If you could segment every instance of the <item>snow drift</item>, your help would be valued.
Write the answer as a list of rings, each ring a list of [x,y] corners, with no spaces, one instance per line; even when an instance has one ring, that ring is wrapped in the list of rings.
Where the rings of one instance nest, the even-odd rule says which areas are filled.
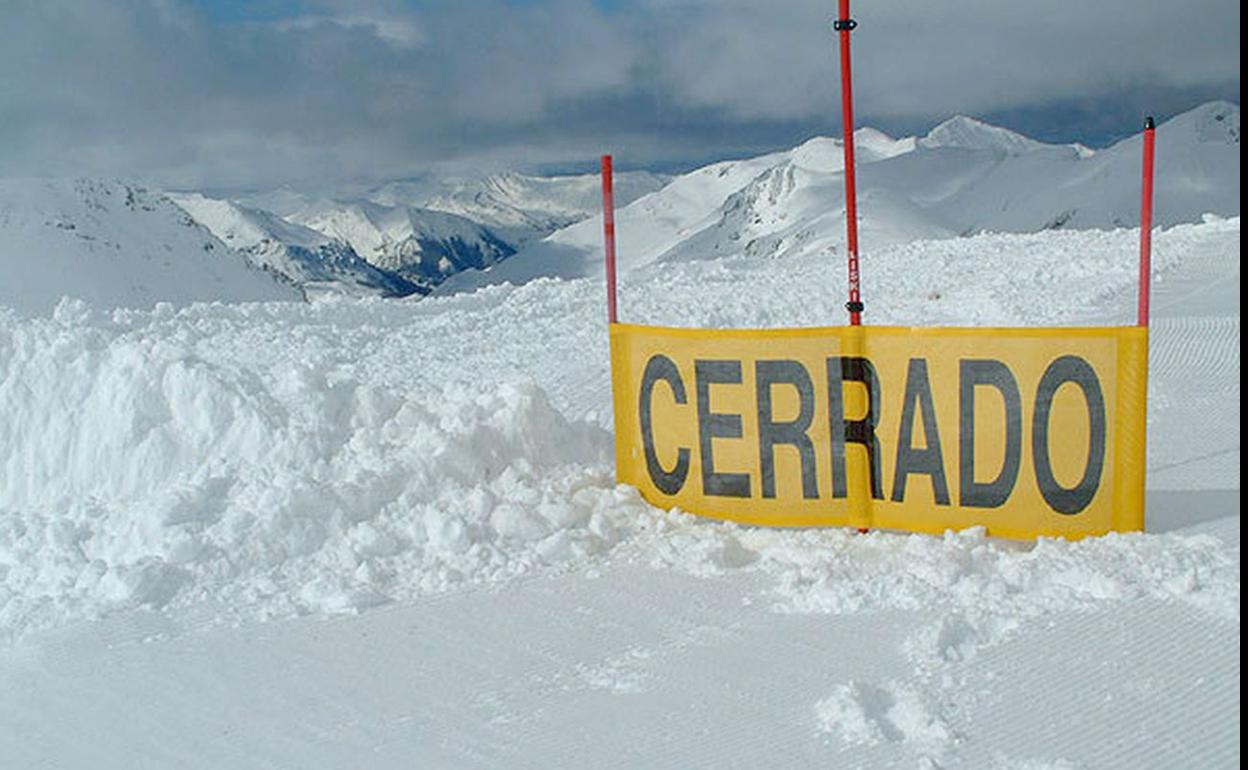
[[[126,312],[97,318],[80,302],[64,301],[53,318],[22,323],[4,312],[0,341],[0,549],[0,629],[12,632],[129,606],[214,601],[258,614],[350,610],[467,581],[511,576],[535,564],[574,560],[612,547],[619,527],[644,506],[610,484],[609,435],[599,427],[566,422],[532,384],[448,385],[432,392],[397,391],[363,382],[321,354],[299,364],[280,356],[260,367],[213,359],[199,349],[223,333],[237,343],[248,337],[247,325],[210,313],[177,314],[166,305],[147,315]]]
[[[592,561],[628,542],[650,557],[694,571],[747,564],[770,565],[794,585],[793,607],[843,607],[885,599],[881,586],[912,575],[914,602],[930,601],[920,563],[862,570],[867,584],[812,577],[805,568],[840,569],[808,554],[845,550],[835,533],[810,541],[716,527],[655,511],[613,481],[606,346],[598,281],[553,281],[413,304],[373,300],[101,311],[74,299],[61,302],[50,318],[28,318],[0,309],[0,567],[0,630],[8,636],[139,605],[169,608],[217,602],[244,616],[354,610],[470,582],[501,581],[532,569]],[[1118,302],[1135,279],[1132,232],[1002,236],[912,243],[882,253],[870,285],[888,285],[890,302],[875,313],[883,322],[1061,323],[1074,305],[1085,308]],[[828,266],[820,259],[789,262],[786,271],[759,272],[756,260],[672,265],[660,273],[637,272],[625,296],[627,313],[659,323],[768,326],[820,323],[836,311],[834,293],[820,285]],[[1072,557],[1108,591],[1167,596],[1189,571],[1226,573],[1216,549],[1123,538],[1108,560],[1081,545],[1037,566],[1044,573],[1006,590],[1027,592]],[[1236,254],[1239,220],[1213,221],[1158,233],[1156,267],[1162,279],[1213,254]],[[1182,391],[1183,373],[1205,359],[1161,358],[1154,370],[1171,385],[1152,405],[1153,428],[1191,421],[1203,401]],[[1031,567],[975,538],[951,541],[984,550],[985,579]],[[1140,549],[1189,553],[1152,576],[1120,570]],[[1237,421],[1208,427],[1202,447],[1238,446]],[[918,540],[936,561],[958,571],[963,558],[936,541]],[[1210,357],[1238,344],[1236,336],[1211,340]],[[857,598],[831,598],[819,585],[854,591]],[[1176,448],[1149,442],[1152,463]],[[1200,578],[1190,586],[1196,602],[1211,586]],[[1060,289],[1066,303],[1036,302]],[[1076,265],[1084,271],[1071,292],[1069,274]],[[759,304],[758,293],[787,301]],[[988,269],[997,279],[970,281]],[[747,277],[754,293],[738,290]]]

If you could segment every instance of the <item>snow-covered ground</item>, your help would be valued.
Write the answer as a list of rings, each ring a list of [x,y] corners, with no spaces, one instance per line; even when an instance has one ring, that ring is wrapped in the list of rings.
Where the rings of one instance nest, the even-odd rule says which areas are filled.
[[[1150,380],[1148,532],[1077,541],[1001,542],[973,530],[939,537],[832,530],[775,531],[713,522],[653,509],[613,481],[604,289],[599,279],[546,279],[444,298],[215,305],[110,311],[66,299],[46,318],[0,309],[0,764],[13,767],[202,768],[618,767],[1079,768],[1235,768],[1240,760],[1239,333],[1240,220],[1212,218],[1158,232]],[[863,250],[867,322],[881,324],[1089,324],[1133,321],[1137,232],[1111,229],[916,241]],[[640,263],[620,278],[623,320],[698,326],[825,325],[843,320],[844,264],[807,248],[773,255]]]

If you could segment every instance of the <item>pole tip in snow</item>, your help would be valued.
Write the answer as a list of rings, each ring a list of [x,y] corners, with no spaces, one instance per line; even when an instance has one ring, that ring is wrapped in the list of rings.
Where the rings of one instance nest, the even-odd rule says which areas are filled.
[[[1155,128],[1154,120],[1152,116],[1147,116],[1145,120],[1145,130],[1151,130]]]

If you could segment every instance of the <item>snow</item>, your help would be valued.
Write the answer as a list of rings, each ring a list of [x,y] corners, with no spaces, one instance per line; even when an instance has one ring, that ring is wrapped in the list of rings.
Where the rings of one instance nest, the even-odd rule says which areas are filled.
[[[1018,155],[1044,147],[1041,143],[1006,129],[996,127],[966,116],[955,116],[933,128],[927,135],[917,141],[918,145],[925,148],[955,148],[971,150],[989,150],[1004,155]]]
[[[375,267],[359,256],[349,244],[280,218],[269,212],[245,207],[231,201],[214,199],[194,193],[170,195],[170,199],[228,246],[245,255],[254,264],[282,275],[299,287],[312,299],[328,294],[404,296],[418,292],[422,288],[394,274]]]
[[[161,304],[128,309],[64,298],[51,310],[0,306],[0,755],[13,767],[625,767],[1226,768],[1239,766],[1239,217],[1221,215],[1154,231],[1154,320],[1150,356],[1147,532],[1081,540],[999,541],[975,529],[934,537],[896,533],[750,528],[653,508],[613,480],[609,372],[602,282],[569,259],[556,277],[418,301],[339,297],[320,302]],[[728,199],[779,219],[798,190],[820,191],[808,166],[837,147],[817,141],[789,153],[696,171],[621,212],[621,241],[633,239],[620,281],[623,320],[711,327],[821,325],[842,319],[843,263],[814,246],[696,257],[675,247],[729,214]],[[1063,229],[873,243],[862,258],[868,323],[1011,325],[1132,323],[1138,232]],[[592,221],[561,231],[549,243],[590,245]],[[881,165],[919,152],[876,136]]]
[[[600,210],[601,180],[598,174],[548,177],[539,177],[509,172],[479,177],[443,180],[438,183],[413,184],[391,183],[365,193],[368,199],[379,204],[415,206],[458,215],[484,225],[512,244],[519,245],[591,217]],[[615,174],[615,194],[619,205],[626,205],[637,198],[661,188],[668,180],[666,176],[640,171]]]
[[[315,248],[325,244],[329,239],[316,231],[294,225],[262,211],[243,207],[228,201],[209,198],[200,193],[170,195],[171,199],[190,214],[197,222],[203,225],[233,248],[251,248],[270,240],[277,240],[306,248]]]
[[[435,284],[445,277],[437,264],[443,256],[453,260],[458,270],[467,267],[484,268],[513,253],[514,249],[481,225],[454,214],[402,206],[385,206],[367,201],[343,203],[320,201],[311,203],[286,217],[291,221],[349,244],[362,257],[374,266],[397,273],[414,281],[428,281]]]
[[[861,241],[868,249],[989,232],[1036,232],[1051,229],[1112,229],[1138,225],[1141,149],[1138,135],[1094,154],[1076,145],[1049,145],[960,116],[933,129],[926,137],[894,139],[870,128],[855,131]],[[662,188],[616,211],[619,260],[624,269],[660,261],[684,261],[745,255],[758,258],[808,256],[845,251],[843,159],[840,139],[816,138],[790,151],[712,165],[678,177]],[[1197,221],[1205,212],[1230,217],[1239,213],[1239,106],[1211,101],[1157,127],[1156,173],[1158,205],[1154,223],[1165,226]],[[484,271],[468,271],[450,278],[438,291],[443,294],[503,283],[520,283],[542,277],[601,275],[601,215],[524,246],[515,257]]]
[[[210,301],[239,302],[285,299],[302,300],[302,293],[272,273],[261,270],[227,247],[162,194],[131,183],[96,180],[31,180],[0,180],[0,304],[30,312],[49,313],[64,294],[104,305],[150,306],[159,301],[181,304]]]
[[[585,219],[600,209],[601,182],[597,175],[538,177],[508,172],[499,174],[439,179],[421,178],[388,183],[372,189],[342,191],[342,196],[319,197],[283,189],[251,195],[236,201],[210,201],[195,193],[175,196],[179,203],[227,242],[244,244],[254,252],[258,238],[308,249],[309,241],[341,244],[380,271],[400,274],[425,289],[464,269],[482,269],[514,253],[515,247]],[[618,175],[618,200],[623,204],[663,186],[668,178],[647,172],[625,172]],[[284,272],[289,260],[274,260]]]

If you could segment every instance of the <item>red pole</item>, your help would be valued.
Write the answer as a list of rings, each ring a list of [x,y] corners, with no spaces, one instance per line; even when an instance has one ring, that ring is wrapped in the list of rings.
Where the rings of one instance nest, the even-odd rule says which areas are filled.
[[[613,178],[612,155],[602,155],[601,167],[603,198],[603,219],[608,301],[608,322],[612,324],[618,323],[616,295],[616,254],[613,191]]]
[[[839,0],[839,16],[833,26],[839,34],[842,83],[842,98],[844,162],[844,172],[846,191],[849,302],[845,305],[850,315],[850,324],[854,326],[860,325],[863,306],[861,302],[858,245],[856,191],[853,133],[854,129],[853,112],[850,33],[858,24],[850,18],[849,0]]]
[[[1155,131],[1153,118],[1149,116],[1146,120],[1143,139],[1143,171],[1140,225],[1140,275],[1137,325],[1144,327],[1149,327],[1151,283],[1151,231],[1152,227]]]
[[[850,34],[858,23],[850,17],[850,0],[839,0],[838,16],[833,25],[834,30],[839,33],[841,75],[842,79],[842,109],[848,264],[848,301],[845,306],[849,313],[851,326],[860,326],[863,304],[861,300],[857,224],[856,188],[853,131],[854,131],[852,85]],[[860,527],[856,530],[861,534],[867,533],[869,529]]]

